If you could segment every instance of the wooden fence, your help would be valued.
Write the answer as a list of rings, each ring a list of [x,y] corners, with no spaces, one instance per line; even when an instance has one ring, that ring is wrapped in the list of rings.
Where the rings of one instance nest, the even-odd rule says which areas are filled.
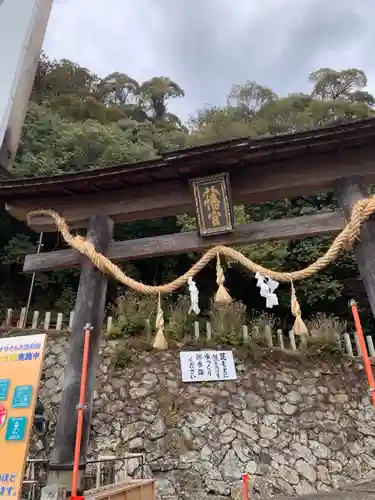
[[[304,344],[304,337],[296,337],[292,330],[288,331],[286,336],[281,329],[273,330],[267,324],[262,327],[255,326],[249,331],[248,325],[243,325],[239,334],[245,344],[249,343],[252,337],[261,337],[269,348],[276,347],[286,350],[298,351],[300,347]],[[361,348],[355,332],[343,333],[337,340],[339,345],[349,357],[354,357],[362,356]],[[194,338],[197,342],[202,338],[209,340],[213,339],[214,335],[212,331],[212,326],[210,322],[206,322],[206,329],[202,333],[200,324],[197,320],[194,324]],[[375,351],[373,339],[369,334],[366,338],[368,353],[370,357],[375,357]]]
[[[1,324],[1,328],[34,329],[41,329],[47,331],[71,331],[74,318],[74,311],[71,311],[69,314],[59,313],[48,311],[42,314],[38,311],[34,311],[26,317],[26,306],[18,312],[8,308],[5,312],[4,319]],[[113,321],[113,316],[109,316],[106,318],[106,322],[104,329],[109,332],[112,327]]]
[[[39,311],[34,311],[26,317],[26,308],[22,308],[18,313],[10,309],[5,311],[4,319],[1,325],[3,329],[10,329],[10,328],[39,330],[57,332],[66,331],[71,332],[74,318],[74,310],[67,314],[59,313],[55,313],[48,311],[41,315]],[[247,325],[243,325],[238,333],[239,338],[245,344],[249,343],[253,337],[261,337],[269,347],[276,347],[287,350],[298,351],[301,344],[303,344],[303,338],[295,336],[291,330],[285,335],[281,329],[273,330],[269,325],[259,326],[252,326],[251,331]],[[337,341],[349,357],[356,357],[361,356],[361,349],[356,334],[352,332],[341,334]],[[203,331],[200,323],[197,320],[194,324],[193,338],[197,341],[204,340],[212,340],[215,336],[211,323],[207,322]],[[370,335],[366,335],[366,340],[368,352],[370,357],[375,357],[375,351],[373,339]],[[103,330],[109,332],[116,319],[112,316],[107,316]],[[148,329],[150,333],[150,327],[148,322]]]

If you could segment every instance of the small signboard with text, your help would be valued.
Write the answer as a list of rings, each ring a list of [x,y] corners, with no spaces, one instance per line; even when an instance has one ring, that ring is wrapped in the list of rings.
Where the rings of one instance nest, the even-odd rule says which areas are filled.
[[[36,400],[40,379],[46,339],[46,335],[37,335],[6,338],[0,338],[0,498],[11,498],[16,499],[20,498],[28,447],[33,423]]]
[[[180,352],[180,358],[182,378],[182,382],[226,381],[224,380],[236,380],[237,378],[233,354],[232,351],[218,351],[210,350],[208,351],[188,351]]]

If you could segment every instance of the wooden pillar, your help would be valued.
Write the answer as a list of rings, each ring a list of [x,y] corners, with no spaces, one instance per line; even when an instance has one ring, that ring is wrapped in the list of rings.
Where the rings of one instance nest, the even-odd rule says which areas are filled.
[[[363,282],[374,317],[375,317],[375,219],[373,215],[362,227],[359,238],[355,247],[355,255],[361,278]],[[334,185],[335,195],[337,197],[339,204],[343,210],[346,218],[349,219],[353,207],[357,201],[368,197],[369,193],[367,187],[360,176],[354,176],[346,178],[342,178],[336,181]]]
[[[49,482],[64,483],[72,472],[76,434],[77,412],[77,406],[79,399],[84,339],[84,328],[87,323],[91,324],[93,328],[90,345],[86,395],[86,402],[87,408],[84,415],[81,455],[81,468],[85,465],[90,432],[96,372],[98,367],[100,338],[103,326],[106,298],[107,278],[86,258],[82,266],[76,301],[74,319],[69,344],[68,358],[65,368],[65,375],[59,412],[56,428],[54,447],[51,458],[50,471],[56,471],[58,476],[64,476],[64,472],[59,475],[58,471],[66,471],[65,480],[60,481],[55,479]],[[93,243],[99,252],[105,254],[113,233],[113,221],[106,216],[97,215],[90,219],[87,236]]]

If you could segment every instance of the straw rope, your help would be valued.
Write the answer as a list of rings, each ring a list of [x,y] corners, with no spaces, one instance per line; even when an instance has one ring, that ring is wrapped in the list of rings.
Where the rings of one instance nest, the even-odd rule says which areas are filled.
[[[170,293],[175,291],[185,284],[198,273],[214,258],[221,255],[236,261],[252,272],[261,274],[272,278],[280,282],[286,282],[297,281],[311,277],[325,268],[339,257],[341,253],[352,247],[358,238],[362,224],[375,212],[375,195],[368,198],[357,201],[353,208],[350,219],[345,227],[335,239],[329,249],[313,263],[303,269],[291,272],[281,272],[268,269],[252,261],[235,249],[221,245],[211,248],[185,273],[171,282],[161,285],[152,286],[137,281],[128,276],[115,264],[103,255],[97,252],[92,242],[81,236],[71,234],[66,221],[58,214],[52,210],[38,210],[30,212],[30,216],[42,215],[51,217],[67,244],[91,260],[94,265],[101,271],[111,275],[120,282],[138,292],[149,295],[154,295]],[[219,287],[222,283],[222,275],[220,275],[218,281]]]
[[[174,292],[201,271],[212,259],[216,258],[216,269],[218,289],[215,298],[216,302],[228,303],[232,300],[224,285],[225,277],[220,261],[220,256],[224,256],[237,262],[252,272],[270,277],[280,282],[291,282],[291,311],[295,319],[293,330],[297,335],[305,335],[309,333],[301,317],[301,310],[296,295],[293,282],[311,277],[325,268],[339,257],[341,253],[351,248],[359,237],[361,227],[375,211],[375,195],[368,198],[357,201],[352,210],[351,216],[345,227],[335,239],[329,249],[313,263],[301,270],[290,272],[282,272],[268,269],[256,263],[244,256],[241,252],[226,246],[220,245],[210,249],[184,274],[172,281],[163,285],[151,286],[135,280],[128,276],[115,264],[105,256],[97,252],[92,242],[84,237],[72,234],[66,222],[59,214],[50,209],[32,211],[29,215],[36,216],[36,215],[49,216],[54,220],[57,228],[68,245],[88,258],[101,272],[111,275],[119,282],[142,294],[159,296],[158,307],[157,327],[158,331],[153,346],[158,349],[167,349],[167,344],[164,334],[164,323],[161,305],[161,294]]]

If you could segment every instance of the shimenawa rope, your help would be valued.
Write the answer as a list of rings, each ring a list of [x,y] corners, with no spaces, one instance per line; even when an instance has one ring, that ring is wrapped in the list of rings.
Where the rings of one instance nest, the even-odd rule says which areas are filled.
[[[272,278],[280,282],[291,282],[291,311],[296,319],[293,329],[296,334],[307,334],[307,329],[301,317],[301,312],[295,292],[293,282],[311,277],[326,267],[338,258],[340,254],[353,246],[359,236],[361,226],[375,211],[375,195],[368,198],[357,201],[352,210],[351,216],[345,227],[335,239],[329,249],[313,263],[301,270],[290,272],[281,272],[268,269],[252,261],[235,249],[221,245],[211,248],[185,273],[167,284],[154,286],[144,284],[135,280],[128,276],[115,264],[105,256],[97,252],[91,241],[79,235],[73,235],[64,219],[54,211],[49,209],[31,211],[28,216],[48,216],[52,218],[67,244],[91,260],[94,265],[102,272],[111,275],[121,283],[140,293],[148,295],[159,295],[159,302],[158,313],[160,328],[158,328],[159,333],[163,331],[160,300],[160,295],[173,292],[185,284],[205,267],[213,258],[217,258],[217,280],[218,288],[215,298],[216,302],[223,303],[231,302],[231,298],[224,286],[224,274],[220,262],[220,256],[224,256],[237,262],[254,273],[258,273]],[[165,348],[166,343],[165,339],[161,342],[157,342],[156,348]],[[161,334],[157,336],[161,341]]]

